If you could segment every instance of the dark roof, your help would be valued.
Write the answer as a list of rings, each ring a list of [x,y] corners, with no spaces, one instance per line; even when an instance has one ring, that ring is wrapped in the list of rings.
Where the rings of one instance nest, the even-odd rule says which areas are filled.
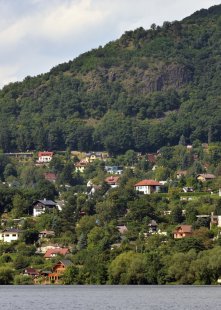
[[[12,228],[8,228],[10,229],[6,229],[2,230],[2,232],[15,233],[21,233],[22,231],[18,229]]]
[[[63,266],[67,266],[65,267],[72,265],[72,262],[70,260],[64,259],[59,261],[65,265]]]
[[[30,267],[29,267],[24,270],[24,274],[33,275],[39,275],[39,271],[37,269]]]
[[[51,200],[44,199],[42,200],[38,200],[33,203],[35,204],[39,202],[43,204],[43,205],[50,206],[56,206],[56,203],[55,202]]]

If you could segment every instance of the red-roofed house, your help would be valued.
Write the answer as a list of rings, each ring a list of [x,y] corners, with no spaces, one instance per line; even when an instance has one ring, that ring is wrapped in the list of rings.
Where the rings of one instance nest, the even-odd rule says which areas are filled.
[[[181,225],[177,226],[173,233],[175,239],[180,239],[192,236],[192,226],[190,225]]]
[[[52,159],[54,153],[52,152],[38,152],[38,161],[36,162],[41,163],[49,163]]]
[[[136,190],[145,194],[149,194],[148,195],[155,192],[159,192],[161,184],[158,182],[154,180],[148,180],[146,179],[139,182],[134,185],[135,190]]]
[[[105,182],[111,186],[113,188],[117,187],[118,186],[119,178],[121,177],[115,176],[109,176],[111,177],[107,177],[105,180]]]
[[[69,249],[68,248],[64,248],[56,247],[58,248],[48,249],[46,252],[44,256],[44,258],[48,259],[58,256],[56,255],[60,255],[64,256],[69,253]]]
[[[156,162],[156,161],[158,154],[156,153],[148,153],[146,157],[148,162],[149,162],[153,164],[157,163]]]
[[[57,179],[57,175],[55,173],[49,172],[48,172],[44,173],[44,175],[45,180],[46,180],[50,182],[55,183]]]
[[[23,275],[25,275],[33,277],[39,276],[39,271],[37,269],[30,267],[26,267],[28,268],[24,269]]]

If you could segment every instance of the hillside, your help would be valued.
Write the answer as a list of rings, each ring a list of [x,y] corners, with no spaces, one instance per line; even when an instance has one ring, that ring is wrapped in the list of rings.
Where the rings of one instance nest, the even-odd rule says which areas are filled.
[[[221,74],[221,5],[205,10],[201,10],[179,22],[164,22],[162,27],[152,25],[148,31],[142,28],[126,32],[119,39],[104,46],[86,53],[73,60],[55,67],[48,73],[33,77],[28,77],[22,82],[14,83],[4,87],[0,92],[0,116],[2,125],[0,129],[0,149],[7,152],[16,150],[21,151],[33,149],[61,150],[67,148],[82,150],[99,149],[105,149],[112,153],[122,153],[129,149],[143,152],[155,150],[165,145],[172,145],[177,144],[182,136],[190,143],[198,139],[204,142],[219,141],[221,132],[220,90]]]

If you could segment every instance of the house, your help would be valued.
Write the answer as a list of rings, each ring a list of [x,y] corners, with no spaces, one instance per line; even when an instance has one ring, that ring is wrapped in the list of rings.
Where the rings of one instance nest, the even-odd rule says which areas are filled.
[[[128,230],[126,226],[124,225],[118,225],[117,228],[120,234],[122,235],[126,233],[127,233]]]
[[[56,209],[57,209],[57,205],[54,201],[45,199],[41,200],[39,200],[35,201],[32,205],[33,211],[33,216],[35,217],[40,215],[46,212],[47,211],[52,211]]]
[[[155,192],[159,192],[161,184],[158,182],[154,180],[148,180],[146,179],[139,182],[134,185],[135,190],[143,193],[148,195]]]
[[[155,233],[157,232],[158,223],[157,225],[157,222],[155,220],[150,220],[152,221],[148,224],[149,228],[149,233],[152,233],[150,234]]]
[[[105,180],[105,182],[109,185],[110,185],[111,188],[115,188],[119,186],[118,185],[120,177],[116,176],[109,176],[111,177],[107,177]]]
[[[55,283],[55,284],[58,283],[61,277],[67,268],[68,267],[72,265],[72,262],[69,260],[65,260],[65,259],[58,262],[53,266],[52,270],[53,272],[48,274],[49,281]]]
[[[88,164],[88,162],[84,160],[81,160],[81,161],[75,164],[75,171],[78,172],[83,173]]]
[[[48,251],[46,250],[53,249],[54,249],[58,247],[58,245],[56,244],[52,244],[52,243],[45,245],[43,243],[43,246],[40,242],[40,246],[37,248],[36,253],[37,254],[44,254]]]
[[[158,154],[156,153],[148,153],[146,157],[148,162],[153,164],[157,163],[156,162]]]
[[[202,182],[211,181],[209,180],[214,180],[216,178],[214,174],[200,174],[198,175],[197,176],[197,180]]]
[[[96,160],[103,160],[103,158],[102,153],[89,152],[91,153],[87,153],[84,160],[88,163],[91,163],[95,161]]]
[[[210,227],[213,227],[211,226],[216,225],[217,227],[221,227],[221,215],[214,215],[214,212],[211,212],[210,221]]]
[[[44,255],[44,258],[49,259],[50,259],[57,256],[57,255],[61,255],[64,256],[69,253],[69,249],[68,248],[64,248],[56,247],[57,248],[48,249]]]
[[[178,226],[177,226],[173,233],[174,237],[174,239],[180,239],[188,237],[191,237],[192,235],[192,226],[190,225],[180,225]]]
[[[39,237],[40,239],[45,238],[51,238],[55,236],[55,232],[53,231],[44,230],[39,233]]]
[[[55,183],[57,179],[57,175],[55,173],[49,172],[48,172],[44,173],[44,175],[45,180],[46,180],[50,182]]]
[[[187,175],[187,170],[178,170],[176,173],[176,177],[177,179],[181,179],[182,177]]]
[[[93,185],[90,187],[88,187],[88,190],[86,194],[89,196],[93,196],[95,193],[96,192],[102,189],[102,186],[100,185]]]
[[[190,192],[194,192],[194,188],[192,187],[183,187],[183,192],[187,193]]]
[[[38,158],[37,163],[49,163],[51,161],[54,154],[53,152],[38,152]]]
[[[35,277],[39,276],[40,273],[39,272],[37,269],[31,267],[27,267],[25,270],[24,268],[23,275],[32,276],[30,277]]]
[[[107,173],[113,174],[117,174],[119,175],[123,173],[123,168],[120,166],[105,166],[105,168],[104,168]]]
[[[19,239],[22,232],[23,231],[16,229],[12,228],[10,229],[6,229],[2,231],[1,230],[0,237],[0,241],[11,243],[11,242],[16,241]]]

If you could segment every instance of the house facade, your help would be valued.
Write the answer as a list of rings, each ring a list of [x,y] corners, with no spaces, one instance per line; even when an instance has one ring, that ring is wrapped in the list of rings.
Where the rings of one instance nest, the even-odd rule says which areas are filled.
[[[105,170],[107,173],[120,175],[121,174],[123,173],[123,168],[120,166],[105,166]]]
[[[41,163],[49,163],[52,159],[54,153],[52,152],[39,152],[38,155],[38,161],[36,162]]]
[[[105,182],[109,185],[110,185],[111,188],[115,188],[119,186],[118,183],[119,185],[119,181],[120,177],[116,176],[109,176],[111,177],[107,177],[105,180]]]
[[[84,160],[81,160],[81,161],[75,164],[75,171],[78,172],[83,173],[85,169],[88,165],[88,162]]]
[[[57,205],[54,201],[45,199],[43,200],[39,200],[35,201],[32,205],[33,211],[33,216],[35,217],[45,213],[47,211],[52,211],[56,209],[57,209]]]
[[[68,267],[72,265],[72,262],[69,260],[65,260],[65,259],[58,262],[54,265],[52,269],[52,273],[49,273],[48,275],[49,281],[54,283],[57,284],[67,268]]]
[[[192,226],[190,225],[181,225],[177,226],[173,233],[174,239],[183,239],[181,238],[191,237],[192,235]]]
[[[1,230],[0,236],[0,240],[4,242],[10,243],[14,241],[17,241],[19,238],[22,232],[22,231],[17,229],[11,228],[13,229],[6,229],[2,231]]]
[[[134,185],[135,190],[143,193],[149,195],[153,193],[161,191],[160,190],[161,184],[158,182],[154,180],[142,180]]]
[[[54,231],[44,230],[40,232],[39,233],[39,237],[40,239],[45,238],[51,238],[55,236],[55,232]]]
[[[46,180],[50,182],[55,183],[57,180],[57,175],[55,173],[49,172],[48,172],[44,173],[44,175],[45,180]]]
[[[213,174],[200,174],[197,176],[197,180],[203,182],[210,181],[215,179],[215,175]]]

